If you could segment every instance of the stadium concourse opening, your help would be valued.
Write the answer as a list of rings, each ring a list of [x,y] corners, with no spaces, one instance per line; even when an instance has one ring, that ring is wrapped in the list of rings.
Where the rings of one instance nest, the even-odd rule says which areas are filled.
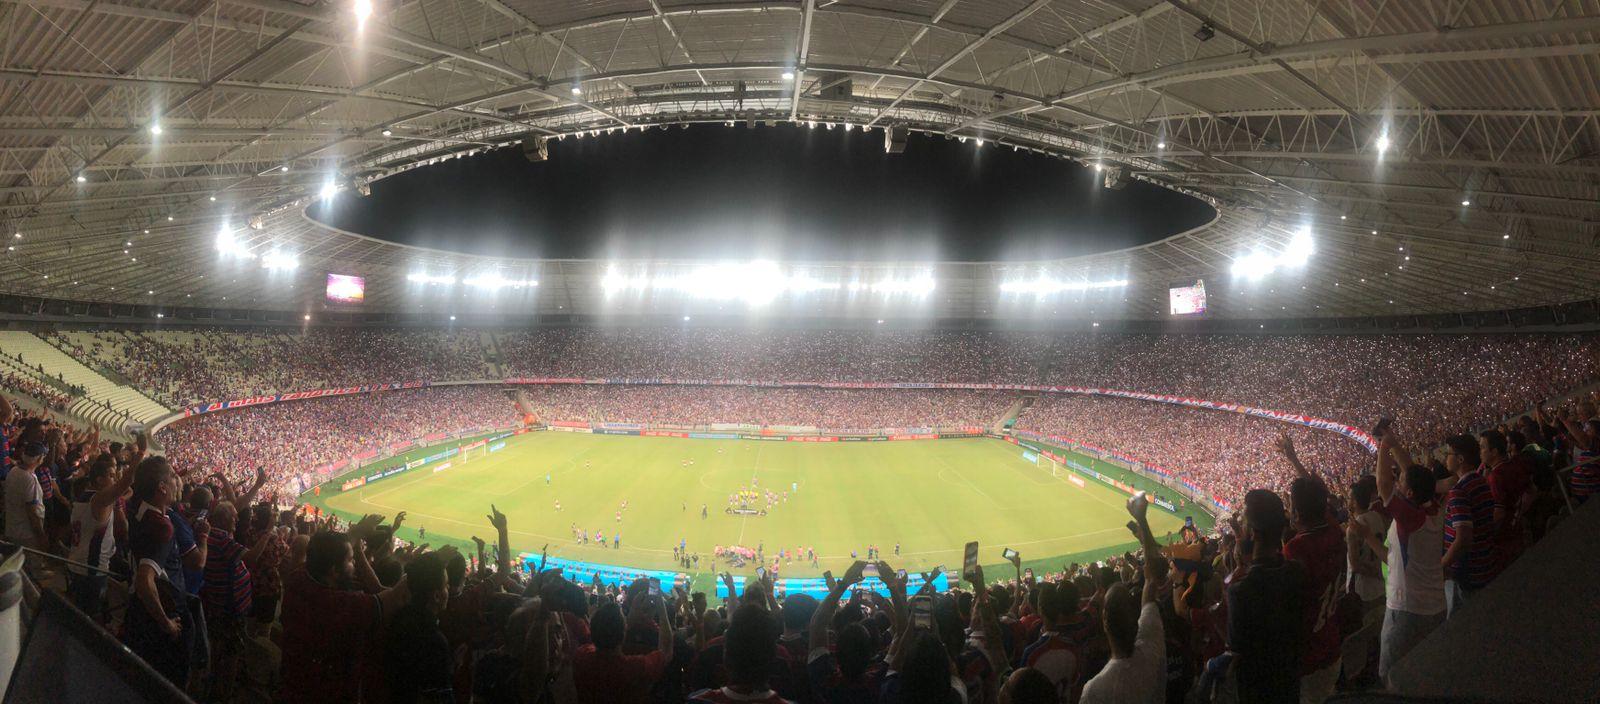
[[[904,153],[885,153],[883,131],[826,123],[717,123],[576,134],[548,142],[548,161],[530,162],[517,146],[451,159],[372,182],[370,197],[320,201],[307,210],[313,218],[337,228],[403,244],[481,255],[559,258],[769,258],[781,260],[1016,261],[1092,254],[1155,242],[1210,222],[1216,212],[1200,199],[1128,177],[1122,167],[1057,158],[978,139],[954,139],[913,132]]]

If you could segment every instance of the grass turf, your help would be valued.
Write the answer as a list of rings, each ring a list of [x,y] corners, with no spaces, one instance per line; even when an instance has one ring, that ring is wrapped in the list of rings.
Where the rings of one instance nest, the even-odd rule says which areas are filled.
[[[769,558],[782,548],[814,547],[820,567],[797,561],[780,570],[783,577],[815,576],[828,569],[841,574],[855,550],[864,559],[868,543],[877,545],[893,566],[925,570],[937,565],[958,566],[967,540],[980,541],[982,563],[998,564],[1002,547],[1016,548],[1029,566],[1056,571],[1067,561],[1084,561],[1132,547],[1122,493],[1089,479],[1082,488],[1051,474],[1048,459],[1037,465],[1022,459],[1020,447],[988,438],[862,443],[809,443],[631,437],[545,432],[512,437],[503,451],[454,459],[449,470],[435,473],[428,465],[348,492],[328,491],[314,502],[343,515],[408,512],[402,536],[416,540],[415,529],[426,528],[429,543],[465,542],[475,535],[493,543],[494,531],[485,517],[492,503],[508,515],[513,550],[537,553],[547,543],[552,556],[637,568],[678,569],[671,554],[681,538],[701,559],[697,572],[707,572],[714,545],[763,545]],[[727,516],[728,495],[754,479],[762,490],[791,493],[765,516]],[[1151,527],[1158,537],[1183,525],[1178,516],[1152,508]],[[571,534],[573,525],[590,533],[591,544],[578,545]],[[608,548],[596,547],[591,538],[597,529],[606,535]],[[608,547],[620,530],[621,549]],[[615,518],[623,501],[629,502],[619,521]]]

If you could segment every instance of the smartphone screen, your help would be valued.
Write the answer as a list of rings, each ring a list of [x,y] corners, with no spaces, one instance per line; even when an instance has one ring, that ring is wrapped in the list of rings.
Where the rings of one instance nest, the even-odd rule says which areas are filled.
[[[652,596],[661,596],[661,586],[659,580],[652,579],[648,581],[648,593]]]
[[[1018,556],[1018,552],[1010,548],[1004,548],[1002,554],[1004,559],[1008,561],[1014,561]]]
[[[824,572],[823,576],[826,584],[830,586],[835,582],[834,576],[830,570]]]
[[[925,595],[912,598],[909,603],[912,628],[931,630],[933,625],[932,618],[932,599]]]
[[[762,567],[758,567],[756,571],[757,577],[758,579],[762,580],[766,579],[767,572],[766,568]]]
[[[976,541],[966,543],[963,562],[963,576],[970,578],[978,564],[978,557],[979,543]]]
[[[873,563],[867,563],[863,569],[862,574],[867,577],[875,577],[879,576],[877,564]]]
[[[903,581],[907,579],[907,570],[903,569],[896,570],[896,577],[898,581]]]

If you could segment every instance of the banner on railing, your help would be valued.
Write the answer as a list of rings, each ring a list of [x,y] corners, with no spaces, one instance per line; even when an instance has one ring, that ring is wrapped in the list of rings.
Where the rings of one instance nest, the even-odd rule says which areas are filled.
[[[428,381],[408,382],[358,386],[293,392],[281,394],[257,396],[225,401],[220,401],[185,408],[182,414],[186,417],[216,411],[288,401],[347,395],[380,391],[419,388],[430,386]]]

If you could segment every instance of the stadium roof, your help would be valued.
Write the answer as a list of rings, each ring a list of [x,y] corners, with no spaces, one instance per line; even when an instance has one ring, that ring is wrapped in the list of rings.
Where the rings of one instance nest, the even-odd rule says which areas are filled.
[[[284,0],[5,0],[0,75],[0,175],[7,250],[0,261],[0,291],[55,299],[300,311],[322,306],[322,276],[329,271],[365,275],[369,310],[460,304],[460,295],[418,294],[410,272],[528,271],[538,290],[506,303],[538,312],[597,313],[621,304],[601,291],[611,262],[496,260],[415,249],[333,230],[306,219],[302,210],[330,183],[347,191],[398,171],[484,149],[515,148],[524,137],[604,138],[604,132],[687,122],[799,121],[873,129],[895,126],[971,139],[975,148],[1035,148],[1205,197],[1220,209],[1215,223],[1150,246],[1023,268],[991,263],[818,264],[815,270],[867,281],[931,275],[938,285],[923,302],[826,300],[793,305],[867,317],[905,309],[948,318],[1027,313],[1142,319],[1165,317],[1168,286],[1204,277],[1211,288],[1211,316],[1227,318],[1350,316],[1492,310],[1594,298],[1600,286],[1595,220],[1600,196],[1600,2],[1495,1],[1332,3],[1309,0],[803,0],[752,2],[649,0],[376,0],[362,22],[356,0],[309,4]],[[1003,281],[1042,276],[1069,281],[1128,280],[1126,289],[1009,304],[998,289]],[[1263,272],[1305,229],[1316,250],[1302,267]],[[293,272],[259,267],[275,252],[300,264]],[[236,258],[218,250],[218,231],[227,224]],[[655,272],[690,266],[656,261]]]

